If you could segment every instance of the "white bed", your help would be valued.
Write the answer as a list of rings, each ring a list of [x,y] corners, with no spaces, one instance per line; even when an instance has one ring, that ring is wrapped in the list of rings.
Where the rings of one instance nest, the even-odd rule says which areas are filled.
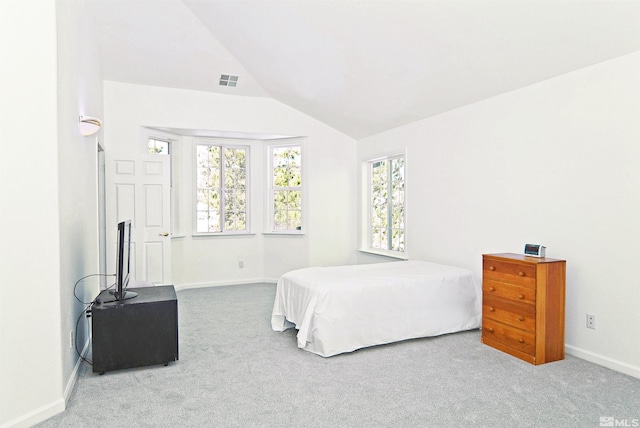
[[[332,267],[314,267],[287,272],[278,281],[271,322],[274,331],[283,331],[294,326],[297,330],[297,347],[326,357],[355,350],[365,347],[415,338],[439,335],[478,328],[481,324],[481,283],[473,273],[466,269],[420,261],[400,261],[386,263]]]

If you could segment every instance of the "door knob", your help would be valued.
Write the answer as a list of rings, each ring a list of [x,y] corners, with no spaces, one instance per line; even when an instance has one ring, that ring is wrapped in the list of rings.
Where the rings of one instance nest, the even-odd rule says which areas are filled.
[[[169,233],[167,232],[162,232],[164,233],[160,233],[159,236],[165,237],[169,236]]]

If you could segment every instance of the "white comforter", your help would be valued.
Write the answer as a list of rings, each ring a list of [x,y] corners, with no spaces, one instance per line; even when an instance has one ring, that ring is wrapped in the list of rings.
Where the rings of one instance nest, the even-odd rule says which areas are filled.
[[[481,325],[481,282],[470,270],[421,261],[400,261],[395,262],[364,265],[306,268],[285,273],[278,281],[271,323],[274,331],[283,331],[294,326],[298,329],[297,340],[298,347],[326,357],[370,346],[414,338],[438,335],[477,328]]]

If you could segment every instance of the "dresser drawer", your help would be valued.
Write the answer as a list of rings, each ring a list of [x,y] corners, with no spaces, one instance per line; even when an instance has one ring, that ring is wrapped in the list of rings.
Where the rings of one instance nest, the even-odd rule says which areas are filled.
[[[488,319],[483,319],[482,332],[482,336],[491,339],[522,351],[528,354],[534,354],[535,348],[535,334],[511,327],[501,323]]]
[[[516,284],[534,286],[536,279],[536,266],[522,263],[503,261],[491,259],[483,259],[483,278],[487,278]]]
[[[508,305],[504,305],[503,302],[486,299],[483,303],[483,308],[482,312],[483,320],[490,319],[524,330],[531,332],[535,332],[535,326],[536,320],[534,311],[525,311],[521,308],[512,307]]]
[[[535,287],[516,285],[484,278],[483,281],[483,296],[490,298],[501,298],[511,300],[522,303],[533,305],[535,304],[536,296]]]

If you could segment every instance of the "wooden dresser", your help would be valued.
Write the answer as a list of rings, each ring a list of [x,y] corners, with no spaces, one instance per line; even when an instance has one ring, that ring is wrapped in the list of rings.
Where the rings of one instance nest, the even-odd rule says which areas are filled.
[[[564,260],[531,257],[512,253],[483,254],[483,279],[482,342],[497,349],[536,365],[564,359],[565,288],[566,264]]]

